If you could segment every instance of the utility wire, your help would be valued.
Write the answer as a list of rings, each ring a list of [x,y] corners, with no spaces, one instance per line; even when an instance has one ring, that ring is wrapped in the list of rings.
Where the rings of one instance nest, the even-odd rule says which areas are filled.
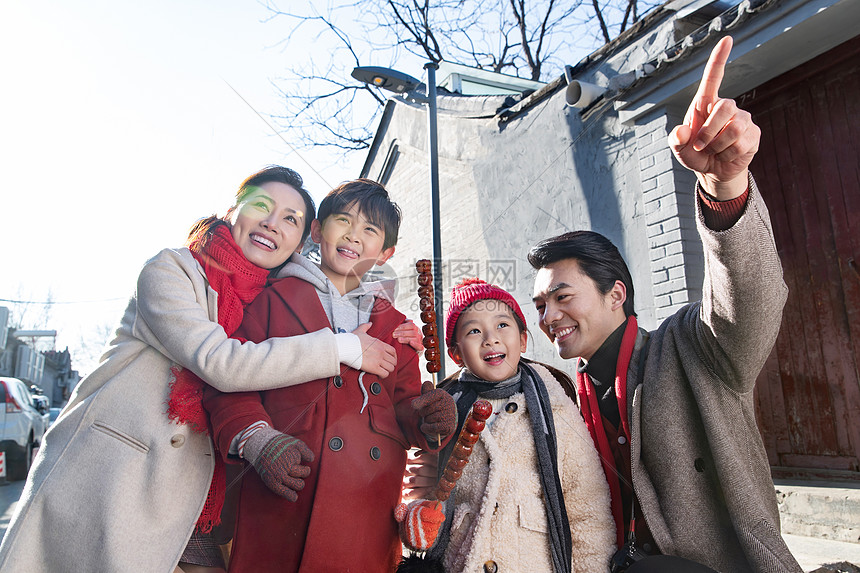
[[[124,297],[120,298],[115,298],[84,301],[36,301],[20,300],[0,298],[0,302],[14,303],[19,304],[55,305],[87,304],[95,304],[109,302],[123,301],[128,300],[128,297]]]
[[[252,106],[230,83],[225,80],[223,80],[232,91],[267,125],[290,149],[293,153],[313,171],[326,186],[330,188],[332,187],[328,181],[319,173],[311,163],[302,156],[296,148],[285,139],[283,135]]]

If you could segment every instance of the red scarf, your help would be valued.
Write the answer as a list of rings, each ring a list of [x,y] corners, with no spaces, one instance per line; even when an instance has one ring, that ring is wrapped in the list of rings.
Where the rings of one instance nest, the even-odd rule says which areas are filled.
[[[229,226],[222,224],[215,228],[208,244],[203,249],[197,240],[188,246],[194,257],[203,268],[211,288],[218,293],[217,304],[218,324],[222,326],[228,336],[232,335],[242,322],[244,309],[264,288],[270,272],[253,264],[246,258],[232,236]],[[175,379],[171,384],[168,411],[169,418],[181,424],[188,424],[194,432],[210,434],[208,418],[202,406],[202,398],[206,383],[190,370],[177,365],[172,368]],[[221,456],[215,453],[215,469],[206,502],[197,523],[198,531],[208,532],[219,523],[226,489],[224,466]]]
[[[616,524],[618,548],[623,546],[625,535],[621,491],[617,476],[618,472],[610,446],[604,429],[602,416],[598,404],[598,397],[594,386],[587,378],[587,374],[578,370],[576,381],[581,413],[597,448],[610,489],[612,513]],[[623,336],[616,367],[615,390],[621,421],[621,431],[630,444],[630,431],[627,410],[627,373],[638,331],[638,325],[635,316],[630,315]]]

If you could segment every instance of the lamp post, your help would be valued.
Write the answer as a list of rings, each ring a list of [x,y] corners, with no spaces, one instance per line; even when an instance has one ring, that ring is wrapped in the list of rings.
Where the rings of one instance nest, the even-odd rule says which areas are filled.
[[[438,167],[437,118],[435,73],[438,66],[435,62],[429,62],[423,67],[427,72],[426,96],[415,91],[423,84],[416,78],[395,70],[379,67],[356,67],[352,72],[352,77],[362,82],[397,93],[404,93],[417,102],[426,103],[428,107],[428,137],[430,178],[432,243],[433,251],[434,303],[436,315],[436,324],[440,340],[444,340],[442,265],[439,182]],[[440,360],[440,370],[438,374],[440,379],[445,378],[445,359],[443,354]]]

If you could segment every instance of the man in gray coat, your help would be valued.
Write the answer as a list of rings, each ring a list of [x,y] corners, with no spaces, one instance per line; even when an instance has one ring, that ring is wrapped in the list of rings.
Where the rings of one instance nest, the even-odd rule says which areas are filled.
[[[758,147],[760,132],[748,113],[717,94],[732,42],[725,37],[714,49],[684,123],[673,130],[668,141],[679,161],[697,174],[697,225],[705,251],[705,278],[702,301],[685,306],[650,333],[638,327],[633,306],[633,285],[627,266],[615,246],[597,232],[577,231],[542,241],[529,252],[529,261],[537,271],[533,297],[542,329],[564,359],[578,357],[576,388],[581,411],[601,456],[610,489],[620,551],[613,560],[615,571],[707,571],[708,567],[725,573],[802,571],[780,536],[779,516],[766,453],[755,422],[753,391],[755,380],[776,339],[787,294],[767,209],[747,168]]]

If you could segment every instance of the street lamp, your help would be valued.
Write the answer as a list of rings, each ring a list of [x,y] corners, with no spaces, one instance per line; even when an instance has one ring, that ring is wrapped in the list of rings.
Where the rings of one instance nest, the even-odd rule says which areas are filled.
[[[414,100],[428,105],[429,162],[430,172],[434,291],[437,330],[440,340],[444,340],[442,275],[441,270],[442,263],[440,217],[440,202],[438,164],[436,88],[435,73],[439,66],[433,62],[427,62],[424,67],[427,73],[426,97],[414,91],[422,85],[420,81],[409,75],[395,70],[379,67],[356,67],[352,72],[352,77],[364,83],[397,93],[405,93]],[[445,359],[443,354],[440,361],[439,379],[445,378]]]

